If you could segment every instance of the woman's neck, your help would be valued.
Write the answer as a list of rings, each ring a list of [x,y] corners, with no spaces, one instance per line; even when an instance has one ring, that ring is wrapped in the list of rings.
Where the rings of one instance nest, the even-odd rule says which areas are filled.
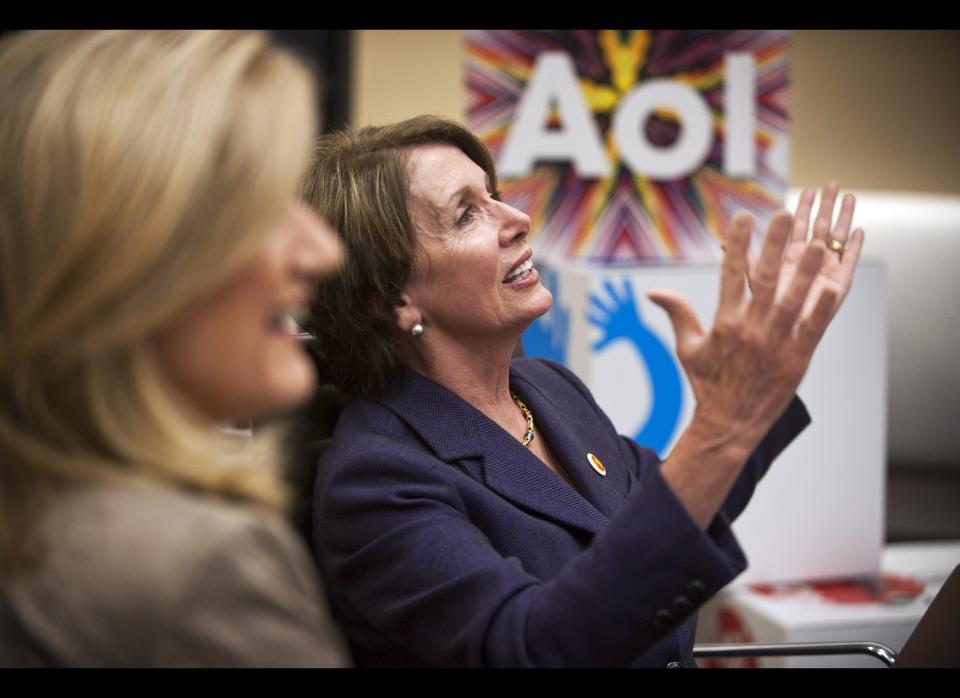
[[[470,342],[438,335],[429,338],[425,336],[416,341],[415,352],[403,352],[404,360],[412,368],[456,394],[496,422],[507,428],[517,421],[518,411],[510,396],[509,379],[510,360],[519,337],[509,337]]]

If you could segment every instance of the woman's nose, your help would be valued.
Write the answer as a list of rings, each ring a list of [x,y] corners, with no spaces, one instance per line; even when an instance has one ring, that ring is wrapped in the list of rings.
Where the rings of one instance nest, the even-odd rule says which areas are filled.
[[[319,276],[329,275],[339,267],[343,260],[343,247],[337,233],[324,219],[308,206],[298,202],[295,215],[300,222],[303,231],[302,240],[297,251],[297,266],[302,273]]]
[[[525,213],[507,204],[501,204],[506,219],[501,229],[501,245],[508,246],[520,242],[526,238],[530,231],[532,223],[530,217]]]

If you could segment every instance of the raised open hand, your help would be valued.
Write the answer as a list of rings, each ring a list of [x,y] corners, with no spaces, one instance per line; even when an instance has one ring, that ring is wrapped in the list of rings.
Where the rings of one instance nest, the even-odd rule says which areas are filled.
[[[676,333],[678,357],[688,376],[698,403],[695,419],[719,439],[736,437],[758,442],[785,408],[808,367],[812,354],[850,286],[864,235],[858,230],[843,257],[826,247],[833,199],[822,205],[811,240],[805,239],[812,197],[802,199],[797,221],[784,211],[772,219],[759,259],[753,262],[750,278],[752,298],[746,292],[748,263],[747,254],[753,221],[749,214],[742,212],[734,216],[722,266],[719,303],[713,328],[705,332],[687,301],[673,291],[651,291],[647,297],[667,311]],[[833,234],[840,243],[846,241],[853,205],[850,199]]]

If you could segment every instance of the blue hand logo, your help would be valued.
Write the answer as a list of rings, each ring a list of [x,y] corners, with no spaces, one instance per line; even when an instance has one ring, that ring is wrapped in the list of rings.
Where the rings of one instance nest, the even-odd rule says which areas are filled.
[[[601,330],[601,337],[592,347],[595,352],[601,350],[616,340],[625,339],[631,341],[649,370],[653,394],[650,415],[646,423],[633,437],[637,442],[654,450],[662,456],[676,429],[682,412],[683,393],[681,378],[676,362],[666,345],[643,323],[640,312],[635,303],[633,290],[629,280],[624,280],[622,289],[618,289],[608,280],[603,283],[607,298],[591,294],[589,301],[592,306],[587,315],[587,320]]]
[[[524,352],[527,356],[539,357],[565,364],[569,329],[569,311],[560,306],[558,298],[558,281],[557,274],[554,270],[545,269],[541,275],[541,283],[554,295],[554,303],[551,309],[543,316],[534,321],[522,336]]]

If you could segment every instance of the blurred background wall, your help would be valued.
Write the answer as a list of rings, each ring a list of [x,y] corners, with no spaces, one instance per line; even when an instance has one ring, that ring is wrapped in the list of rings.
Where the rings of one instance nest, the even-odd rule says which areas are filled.
[[[956,86],[960,68],[960,31],[799,31],[793,32],[791,89],[792,169],[790,186],[822,185],[829,177],[840,180],[846,188],[960,193],[960,89]],[[365,30],[352,32],[351,122],[355,124],[385,123],[424,113],[435,113],[463,121],[465,106],[462,31]]]

